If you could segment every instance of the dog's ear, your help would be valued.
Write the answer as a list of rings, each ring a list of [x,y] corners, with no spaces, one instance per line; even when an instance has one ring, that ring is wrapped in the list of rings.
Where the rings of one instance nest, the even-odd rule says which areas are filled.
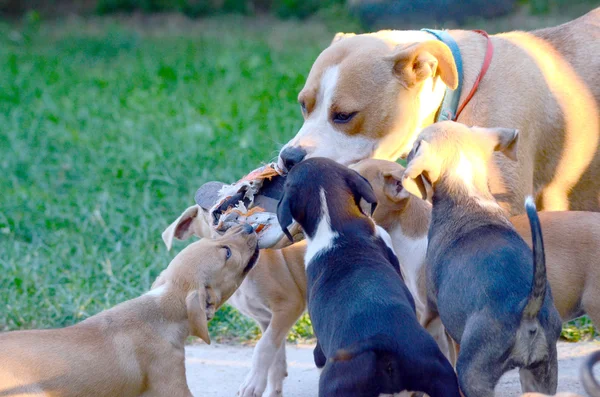
[[[287,228],[293,223],[292,209],[291,208],[292,203],[290,197],[292,196],[288,193],[288,189],[285,189],[283,196],[280,200],[277,206],[277,214],[278,222],[282,230],[288,239],[293,243],[294,241],[293,237]]]
[[[363,198],[367,203],[371,204],[371,210],[369,215],[372,216],[376,208],[377,204],[377,199],[372,187],[368,180],[361,175],[357,172],[349,169],[349,173],[346,179],[349,186],[352,192],[357,206],[360,208],[360,202]]]
[[[517,149],[518,145],[519,130],[515,129],[503,128],[494,128],[490,130],[492,130],[495,132],[498,138],[498,142],[494,150],[496,151],[500,151],[510,159],[517,162]]]
[[[402,178],[402,185],[408,192],[424,200],[431,201],[433,196],[433,185],[439,177],[439,166],[435,164],[431,155],[429,144],[425,140],[421,140],[417,145],[415,153],[409,162]]]
[[[196,221],[199,209],[197,204],[186,209],[171,225],[167,227],[162,234],[162,238],[168,250],[172,248],[174,238],[181,240],[185,240],[191,237],[194,233],[194,228],[192,224]]]
[[[398,203],[409,198],[411,194],[404,188],[402,184],[402,180],[405,170],[403,167],[398,166],[395,170],[391,171],[386,171],[383,173],[384,183],[384,194],[393,202]]]
[[[356,35],[355,33],[348,33],[338,32],[334,37],[331,42],[330,45],[339,41],[345,38],[347,38],[352,37]]]
[[[205,343],[209,344],[211,343],[208,329],[208,317],[207,308],[210,304],[207,299],[208,291],[195,290],[188,293],[186,300],[186,304],[190,335],[196,336],[202,339]]]
[[[513,161],[517,161],[517,146],[519,135],[519,130],[510,128],[490,128],[474,126],[470,128],[479,134],[484,134],[495,142],[494,151],[499,151]]]
[[[443,82],[451,89],[456,89],[458,85],[458,74],[455,61],[451,51],[447,45],[437,40],[430,40],[413,44],[407,47],[401,47],[390,58],[393,64],[393,69],[394,73],[408,89],[430,77],[435,77],[439,75]]]
[[[194,205],[186,209],[162,234],[162,238],[169,251],[171,249],[174,238],[181,240],[185,240],[189,238],[193,235],[200,238],[208,237],[209,238],[217,238],[218,236],[217,232],[211,227],[211,216],[209,212],[198,205]]]

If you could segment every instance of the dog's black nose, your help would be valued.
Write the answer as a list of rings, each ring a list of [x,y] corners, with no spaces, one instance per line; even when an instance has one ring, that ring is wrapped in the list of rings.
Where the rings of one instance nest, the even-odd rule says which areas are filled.
[[[287,147],[280,153],[280,157],[282,161],[284,166],[289,173],[292,167],[303,160],[307,153],[303,148],[299,147]]]
[[[244,223],[242,226],[242,231],[247,234],[250,234],[254,232],[254,228],[249,224],[248,223]]]

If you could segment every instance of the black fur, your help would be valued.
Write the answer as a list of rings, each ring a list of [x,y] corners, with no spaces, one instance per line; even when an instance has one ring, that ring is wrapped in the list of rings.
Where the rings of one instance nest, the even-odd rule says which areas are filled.
[[[324,189],[332,230],[337,234],[331,249],[323,250],[312,259],[307,268],[308,309],[318,341],[314,354],[318,366],[327,362],[321,375],[319,389],[319,396],[378,396],[383,393],[396,393],[404,390],[425,392],[432,397],[458,397],[459,393],[455,372],[433,339],[417,322],[413,298],[401,278],[397,257],[377,235],[372,220],[361,211],[359,204],[362,198],[374,206],[375,196],[369,183],[357,173],[330,160],[315,158],[296,164],[287,177],[283,197],[278,207],[278,217],[283,229],[294,219],[300,224],[309,240],[309,246],[323,215],[321,210],[320,191]],[[331,359],[342,356],[343,360]]]

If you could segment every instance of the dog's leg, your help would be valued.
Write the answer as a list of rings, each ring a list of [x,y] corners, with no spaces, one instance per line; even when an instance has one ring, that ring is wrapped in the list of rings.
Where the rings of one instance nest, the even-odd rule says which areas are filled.
[[[285,348],[284,339],[304,309],[303,302],[300,298],[293,308],[285,306],[279,307],[273,313],[272,318],[270,323],[254,350],[252,361],[252,367],[250,372],[241,386],[238,393],[240,397],[261,397],[266,389],[269,372],[276,373],[282,379],[272,379],[270,383],[274,385],[282,384],[286,371],[285,367],[281,370],[275,371],[270,368],[274,364],[279,348]],[[278,393],[275,389],[272,393]]]
[[[582,299],[582,305],[584,309],[592,321],[596,328],[597,332],[600,332],[600,285],[597,283],[590,283],[591,285],[586,286]]]
[[[433,337],[444,356],[449,360],[453,367],[455,367],[457,354],[454,348],[454,343],[450,337],[447,333],[441,321],[440,317],[436,314],[436,315],[431,317],[427,322],[425,328],[429,334]]]
[[[492,319],[487,318],[483,315],[474,315],[467,323],[462,338],[456,367],[460,388],[465,397],[494,397],[494,389],[505,369],[502,354],[506,349],[506,340]]]
[[[321,369],[325,366],[327,358],[325,356],[319,344],[318,339],[315,347],[313,351],[313,356],[315,364],[317,368]]]
[[[150,365],[150,369],[147,375],[148,387],[143,394],[144,397],[162,397],[166,396],[173,397],[193,397],[186,380],[185,363],[184,357],[185,353],[182,351],[171,357],[161,357],[160,365]]]
[[[282,343],[277,352],[275,359],[273,363],[269,369],[268,376],[268,383],[270,391],[269,396],[272,397],[278,397],[282,396],[283,383],[284,379],[288,376],[287,370],[286,353],[286,348],[285,343]]]
[[[556,393],[558,380],[558,370],[557,349],[555,343],[548,343],[548,349],[549,353],[546,361],[535,363],[534,365],[527,368],[521,368],[519,372],[521,385],[523,393],[532,392],[539,392],[544,394],[553,395]]]

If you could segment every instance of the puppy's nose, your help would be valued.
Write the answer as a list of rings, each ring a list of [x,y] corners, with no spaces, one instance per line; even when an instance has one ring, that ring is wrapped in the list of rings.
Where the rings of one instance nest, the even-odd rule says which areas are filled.
[[[303,160],[307,153],[303,148],[299,147],[286,147],[280,154],[280,158],[285,168],[289,173],[292,167]]]
[[[249,224],[248,223],[244,223],[241,229],[243,233],[250,234],[254,232],[254,228]]]

